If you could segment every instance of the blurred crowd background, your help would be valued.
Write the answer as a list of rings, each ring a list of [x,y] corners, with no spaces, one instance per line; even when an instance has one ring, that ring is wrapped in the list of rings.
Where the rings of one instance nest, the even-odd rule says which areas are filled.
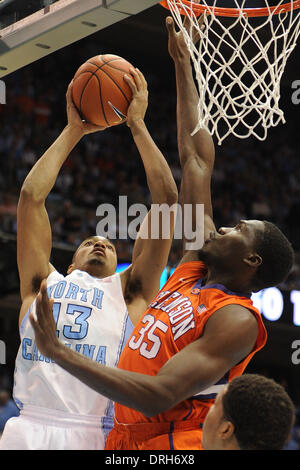
[[[289,112],[288,123],[270,131],[267,140],[260,142],[254,138],[243,139],[227,138],[221,146],[216,146],[216,157],[212,183],[214,215],[217,226],[233,226],[240,218],[267,219],[277,224],[290,239],[297,253],[295,266],[287,282],[290,287],[300,288],[300,167],[297,116],[298,108],[294,106],[294,116]],[[99,133],[84,137],[67,160],[47,201],[47,205],[53,232],[53,241],[68,246],[75,245],[95,231],[100,218],[96,216],[96,208],[103,203],[110,203],[117,206],[119,195],[127,195],[129,206],[134,203],[151,204],[143,167],[129,129],[124,124]],[[7,79],[7,105],[0,105],[0,226],[3,233],[16,234],[16,209],[20,189],[26,176],[36,161],[52,143],[66,125],[65,96],[67,82],[61,80],[61,76],[72,78],[75,70],[71,59],[66,62],[66,54],[57,52],[55,59],[51,56],[16,73]],[[166,157],[179,187],[181,174],[177,149],[176,116],[176,96],[174,88],[170,93],[170,80],[155,74],[151,70],[144,70],[149,86],[149,105],[146,122],[154,140]],[[130,260],[133,241],[117,242],[120,262]],[[171,264],[176,264],[181,253],[176,243],[170,258]],[[283,101],[286,95],[291,90],[283,90]]]
[[[212,194],[216,226],[234,226],[241,218],[268,219],[277,224],[291,240],[296,252],[296,262],[288,279],[281,287],[287,289],[300,289],[300,153],[298,116],[300,108],[291,103],[291,88],[282,88],[282,105],[285,110],[287,123],[270,131],[266,141],[260,142],[253,138],[242,140],[231,137],[227,138],[221,146],[216,146],[216,159],[212,182]],[[79,43],[76,49],[67,48],[33,64],[5,78],[7,92],[7,105],[0,105],[0,235],[14,240],[17,231],[16,216],[17,203],[23,181],[34,164],[57,137],[66,124],[65,95],[68,83],[72,78],[78,66],[94,53],[95,48],[89,50],[86,41],[83,48]],[[119,195],[127,195],[128,205],[139,202],[149,206],[151,202],[142,164],[128,128],[124,124],[108,130],[84,137],[68,158],[47,201],[47,207],[51,223],[54,245],[72,252],[83,239],[95,233],[99,218],[96,214],[97,207],[103,203],[111,203],[117,207]],[[146,123],[153,138],[167,159],[179,188],[181,176],[177,146],[176,117],[176,96],[174,74],[171,62],[164,65],[155,66],[142,56],[136,58],[135,63],[145,74],[149,87],[149,106],[146,117]],[[116,241],[119,262],[130,262],[133,240]],[[176,266],[181,256],[180,243],[174,243],[169,259],[169,266]],[[0,388],[12,391],[12,376],[3,373],[0,377]],[[295,433],[289,447],[299,448],[299,428],[295,426]],[[100,44],[102,54],[106,52],[122,55],[123,51],[113,51]],[[282,374],[276,378],[288,389],[288,379]],[[298,411],[297,390],[293,390],[293,397]],[[263,370],[264,375],[274,376],[272,370]],[[133,56],[127,58],[133,62]]]

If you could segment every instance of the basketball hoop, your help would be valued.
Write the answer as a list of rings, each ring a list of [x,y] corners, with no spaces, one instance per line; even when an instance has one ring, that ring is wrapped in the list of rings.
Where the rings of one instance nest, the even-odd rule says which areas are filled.
[[[232,134],[239,138],[246,138],[253,135],[260,140],[265,140],[268,128],[277,126],[280,122],[285,123],[284,115],[279,106],[280,94],[280,83],[288,58],[295,47],[300,31],[300,0],[288,2],[278,0],[276,5],[270,5],[268,0],[262,0],[264,6],[260,8],[246,8],[249,0],[232,0],[233,8],[220,7],[220,0],[201,0],[201,4],[186,0],[162,0],[161,5],[169,9],[177,25],[182,32],[194,65],[199,94],[198,112],[199,119],[193,135],[201,128],[207,128],[211,134],[216,134],[219,146],[227,136]],[[183,25],[183,16],[188,16],[191,22],[186,29]],[[192,41],[196,31],[200,39],[198,48]],[[204,29],[199,23],[200,14],[204,14]]]
[[[267,16],[271,14],[278,14],[284,12],[288,12],[292,10],[300,9],[300,0],[297,0],[293,2],[283,3],[278,4],[280,5],[258,8],[236,8],[214,7],[203,4],[193,3],[192,1],[184,0],[177,0],[174,2],[178,5],[182,15],[187,15],[187,11],[182,7],[181,9],[180,5],[182,4],[188,7],[192,5],[192,8],[196,16],[198,16],[205,12],[209,13],[211,8],[213,8],[213,11],[216,16],[237,17],[241,13],[250,17]],[[168,5],[168,0],[164,0],[159,3],[165,8],[170,9]]]

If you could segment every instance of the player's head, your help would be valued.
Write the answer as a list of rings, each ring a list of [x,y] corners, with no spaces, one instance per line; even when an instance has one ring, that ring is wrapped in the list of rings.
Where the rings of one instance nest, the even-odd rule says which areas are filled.
[[[250,291],[255,291],[276,285],[283,281],[287,276],[293,264],[294,256],[294,252],[290,243],[283,233],[274,224],[267,221],[253,220],[242,220],[234,227],[224,227],[220,228],[218,233],[212,233],[209,239],[205,241],[203,248],[199,252],[199,258],[205,262],[208,267],[224,273],[229,278],[238,277]]]
[[[202,447],[207,450],[281,450],[287,442],[290,436],[294,420],[294,409],[292,401],[282,386],[271,379],[255,374],[246,374],[232,380],[218,395],[214,404],[210,409],[206,417],[203,427]]]
[[[117,265],[117,253],[114,244],[107,238],[99,236],[91,236],[82,242],[77,249],[73,256],[72,263],[68,269],[68,274],[76,269],[88,272],[92,275],[100,277],[104,277],[109,276],[115,273]]]

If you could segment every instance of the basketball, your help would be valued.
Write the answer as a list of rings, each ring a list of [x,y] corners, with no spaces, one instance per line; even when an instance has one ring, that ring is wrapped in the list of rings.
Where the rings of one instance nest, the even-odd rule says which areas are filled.
[[[72,98],[75,105],[79,112],[82,119],[95,125],[106,127],[122,123],[127,118],[127,110],[132,98],[132,92],[129,86],[124,79],[124,74],[130,74],[129,69],[134,66],[123,58],[116,55],[109,54],[93,56],[78,68],[73,80],[72,93]]]

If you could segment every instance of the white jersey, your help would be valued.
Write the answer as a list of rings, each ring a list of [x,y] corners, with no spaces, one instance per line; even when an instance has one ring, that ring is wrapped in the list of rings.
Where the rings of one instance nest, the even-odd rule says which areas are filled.
[[[122,290],[120,275],[116,274],[102,279],[94,278],[84,271],[76,270],[65,277],[56,271],[52,272],[47,279],[48,297],[54,299],[53,313],[56,324],[58,338],[68,347],[99,363],[112,367],[117,365],[121,352],[133,328],[128,313]],[[113,403],[91,389],[43,355],[38,351],[35,342],[34,332],[29,319],[29,311],[35,311],[35,300],[21,323],[20,330],[21,343],[16,360],[14,392],[14,400],[21,409],[32,406],[60,412],[64,412],[76,415],[99,417],[99,426],[108,432],[112,426],[113,410]]]

